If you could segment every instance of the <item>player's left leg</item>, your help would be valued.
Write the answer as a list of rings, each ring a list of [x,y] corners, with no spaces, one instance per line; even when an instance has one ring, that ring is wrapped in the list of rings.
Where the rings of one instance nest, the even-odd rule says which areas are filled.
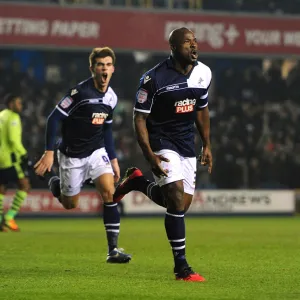
[[[4,225],[3,212],[4,212],[3,207],[4,196],[6,192],[6,186],[4,184],[0,183],[0,232],[2,232],[6,231],[6,229]],[[0,169],[0,182],[1,180],[1,176],[2,174]]]
[[[91,156],[89,160],[90,168],[89,173],[87,177],[92,179],[95,185],[97,190],[101,196],[103,201],[103,220],[106,232],[107,240],[108,244],[108,248],[107,263],[128,263],[131,259],[131,255],[125,254],[122,249],[118,249],[118,241],[120,226],[120,215],[117,203],[113,203],[113,195],[115,190],[114,186],[114,182],[113,171],[106,152],[105,148],[102,148],[95,151]]]
[[[48,184],[49,188],[52,193],[58,200],[62,205],[67,210],[76,208],[78,206],[81,187],[84,177],[84,173],[83,175],[79,167],[74,169],[66,170],[61,170],[60,173],[61,178],[57,176],[51,177]]]
[[[71,158],[58,151],[59,176],[58,176],[52,171],[44,176],[48,180],[48,186],[54,197],[56,197],[65,209],[72,209],[77,207],[79,200],[79,195],[89,167],[88,163],[89,157],[83,158]]]
[[[119,203],[123,199],[125,195],[132,191],[137,191],[141,192],[145,195],[151,200],[158,205],[162,207],[166,208],[166,200],[162,192],[161,188],[155,181],[151,181],[145,178],[141,170],[135,167],[131,167],[126,170],[125,174],[120,183],[117,187],[113,198],[115,203]],[[188,196],[185,201],[185,212],[188,210],[191,203],[191,201]]]
[[[145,178],[141,170],[135,167],[131,167],[126,170],[125,174],[120,183],[117,187],[113,199],[116,204],[123,199],[125,195],[132,191],[137,191],[141,192],[154,202],[160,206],[166,207],[165,200],[160,188],[156,183]]]
[[[19,164],[15,164],[11,169],[11,181],[13,182],[17,182],[18,189],[17,190],[14,197],[12,204],[10,208],[7,212],[4,217],[4,223],[6,227],[13,231],[20,231],[20,229],[15,220],[15,218],[17,215],[20,209],[30,190],[30,183],[28,177],[27,178],[28,173],[24,171],[21,165]]]
[[[107,263],[128,263],[131,259],[131,255],[123,253],[123,250],[118,248],[118,240],[120,228],[120,214],[118,210],[118,204],[113,202],[114,184],[114,179],[112,173],[107,173],[100,176],[94,180],[95,185],[97,190],[101,195],[103,200],[103,220],[106,232],[107,240],[108,244],[108,248]]]
[[[20,231],[20,229],[15,220],[15,218],[17,215],[24,201],[27,197],[28,193],[30,190],[30,186],[29,179],[25,177],[21,179],[20,179],[18,183],[18,189],[15,194],[12,204],[10,208],[7,212],[4,217],[5,226],[9,228],[10,230],[15,231]]]
[[[185,213],[193,197],[195,186],[194,174],[196,170],[196,158],[184,158],[174,151],[166,150],[162,150],[158,153],[169,159],[169,162],[161,162],[162,168],[169,171],[167,177],[158,177],[154,175],[155,180],[159,185],[166,200],[167,208],[165,218],[165,227],[168,239],[173,253],[175,278],[178,280],[191,281],[204,281],[205,279],[200,275],[194,272],[187,262],[186,255],[186,247],[185,240],[186,236],[185,229]]]
[[[60,177],[56,175],[54,171],[48,172],[43,176],[43,180],[47,180],[49,189],[54,197],[57,198],[64,208],[68,210],[71,209],[76,208],[79,202],[79,197],[82,183],[85,177],[84,172],[85,167],[82,163],[76,167],[72,166],[71,163],[65,164],[65,160],[68,158],[64,158],[63,166],[65,167],[60,166],[60,172],[59,170]],[[68,164],[69,168],[65,166]]]

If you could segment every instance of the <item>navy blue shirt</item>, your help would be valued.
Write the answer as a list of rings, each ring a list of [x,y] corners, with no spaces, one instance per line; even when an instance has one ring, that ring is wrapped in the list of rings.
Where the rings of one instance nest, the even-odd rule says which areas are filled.
[[[158,151],[164,149],[169,149],[174,151],[185,157],[195,157],[194,132],[194,125],[196,118],[196,111],[202,109],[208,105],[208,91],[212,75],[209,67],[200,62],[196,62],[189,74],[184,75],[175,69],[173,63],[172,58],[168,58],[144,74],[141,79],[139,88],[136,95],[136,102],[133,110],[149,114],[147,121],[147,128],[149,135],[150,144],[153,151]]]
[[[66,155],[70,157],[82,158],[88,156],[97,149],[105,147],[103,129],[104,123],[112,123],[113,111],[117,103],[117,97],[112,88],[108,87],[107,91],[103,93],[97,90],[94,85],[93,78],[90,78],[73,87],[61,100],[55,108],[67,117],[62,120],[62,141],[59,147],[59,150]]]

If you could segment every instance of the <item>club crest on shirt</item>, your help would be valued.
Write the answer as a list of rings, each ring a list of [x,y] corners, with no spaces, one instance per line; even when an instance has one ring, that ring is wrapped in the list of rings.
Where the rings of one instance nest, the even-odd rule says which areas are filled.
[[[67,108],[72,104],[73,100],[71,97],[65,97],[60,104],[61,107],[65,109]]]
[[[198,84],[201,86],[199,87],[204,87],[204,79],[202,79],[201,76],[198,82]]]
[[[146,90],[142,89],[140,89],[137,94],[137,100],[139,103],[143,103],[146,102],[148,96],[148,92]]]

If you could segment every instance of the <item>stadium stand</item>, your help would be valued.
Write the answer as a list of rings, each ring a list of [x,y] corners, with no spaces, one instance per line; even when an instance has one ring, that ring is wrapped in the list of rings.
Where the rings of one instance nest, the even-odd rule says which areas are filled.
[[[278,0],[228,0],[224,1],[216,0],[41,0],[28,0],[24,1],[20,0],[5,0],[3,1],[16,2],[34,2],[40,4],[44,4],[73,5],[97,5],[105,7],[110,6],[120,7],[150,8],[170,9],[211,10],[236,12],[259,13],[291,14],[300,14],[300,0],[284,0],[286,1]]]
[[[300,121],[300,90],[300,65],[298,61],[273,61],[254,59],[237,59],[203,58],[204,62],[211,66],[214,71],[213,83],[211,88],[209,104],[211,115],[212,140],[215,162],[213,175],[209,178],[204,169],[199,170],[198,187],[205,188],[297,188],[300,171]],[[25,101],[25,110],[23,115],[24,129],[24,141],[33,160],[40,156],[43,150],[43,134],[47,116],[69,86],[89,76],[86,59],[86,53],[41,51],[35,50],[16,50],[12,51],[1,49],[0,74],[4,80],[0,84],[0,97],[12,90],[21,92]],[[162,55],[154,55],[145,62],[136,62],[134,55],[129,53],[118,53],[117,69],[112,84],[119,96],[119,104],[115,114],[115,136],[116,146],[122,170],[134,164],[146,168],[145,162],[135,141],[132,129],[132,105],[140,75],[150,66],[162,59]],[[38,188],[41,183],[33,178],[33,186]]]

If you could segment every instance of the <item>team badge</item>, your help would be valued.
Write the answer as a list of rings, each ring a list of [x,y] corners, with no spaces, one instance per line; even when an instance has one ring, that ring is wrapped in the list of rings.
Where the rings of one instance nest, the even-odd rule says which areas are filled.
[[[137,100],[139,103],[143,103],[146,102],[148,96],[148,92],[146,90],[142,89],[140,89],[137,94]]]
[[[72,104],[73,100],[71,97],[65,97],[60,104],[61,107],[65,109],[67,108]]]
[[[200,87],[204,86],[204,80],[200,77],[199,82],[198,80],[198,84],[200,85]]]

